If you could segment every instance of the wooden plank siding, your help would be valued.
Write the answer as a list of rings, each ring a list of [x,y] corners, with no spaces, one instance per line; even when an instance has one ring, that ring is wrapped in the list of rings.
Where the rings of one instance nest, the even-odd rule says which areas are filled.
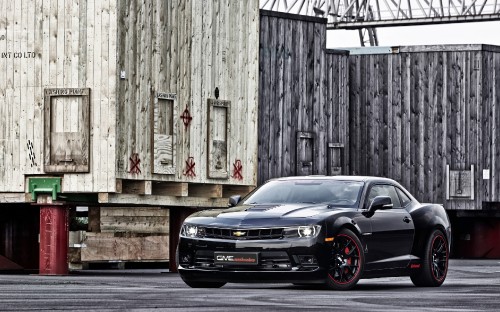
[[[117,31],[114,12],[115,1],[23,0],[21,1],[1,1],[0,26],[0,106],[0,191],[5,192],[25,192],[25,175],[44,175],[44,124],[49,123],[43,118],[44,100],[44,88],[91,88],[90,133],[91,164],[89,173],[65,175],[61,189],[66,192],[93,192],[106,191],[114,188],[115,172],[109,168],[114,168],[115,154],[107,148],[114,145],[115,136],[114,117],[116,91],[113,87],[116,63],[112,61],[116,52],[116,45],[112,39]],[[67,105],[58,109],[58,113],[68,116],[73,122],[61,124],[66,130],[77,124],[78,115]]]
[[[259,97],[258,160],[258,183],[261,184],[271,178],[295,175],[301,172],[310,172],[314,174],[328,174],[327,157],[329,143],[341,143],[348,147],[347,113],[349,108],[348,97],[348,54],[344,51],[326,50],[326,19],[306,17],[260,10],[259,77],[260,82]],[[312,163],[312,169],[302,170],[299,160],[307,166]],[[343,147],[344,159],[348,159],[347,155],[348,149]],[[347,163],[343,163],[344,173],[348,170]],[[306,160],[312,152],[312,161]]]
[[[500,66],[500,48],[486,45],[399,47],[393,53],[377,54],[358,54],[354,50],[349,59],[350,114],[349,143],[351,152],[349,156],[350,174],[384,176],[400,181],[419,201],[440,203],[450,210],[482,209],[483,202],[499,202],[498,158],[500,154],[498,140],[498,104],[500,100],[498,89],[500,81],[497,74]],[[469,170],[474,165],[474,200],[466,199],[446,200],[446,164],[453,170]],[[490,169],[491,176],[490,180],[482,180],[483,169]]]
[[[86,1],[54,0],[0,1],[0,193],[27,192],[26,177],[62,175],[62,193],[116,193],[116,179],[249,186],[256,185],[257,169],[257,145],[258,75],[259,5],[258,0],[244,1],[218,0],[129,1],[121,0]],[[153,173],[154,147],[153,106],[159,94],[174,94],[173,124],[175,169]],[[225,146],[227,157],[226,174],[222,177],[209,178],[208,108],[207,100],[217,98],[230,103],[227,121],[223,126],[228,128]],[[72,156],[66,143],[78,140],[79,132],[87,135],[81,150],[89,151],[86,168],[70,171]],[[88,122],[82,125],[77,95],[59,96],[58,91],[71,89],[90,90]],[[48,153],[59,155],[53,169],[43,166]],[[188,157],[194,158],[194,176],[186,175]],[[181,115],[187,108],[192,118],[189,126],[184,126]],[[48,88],[56,91],[48,102],[45,94]],[[45,108],[51,111],[51,120],[44,120]],[[58,140],[43,139],[52,134]],[[131,159],[139,165],[135,171]]]
[[[119,1],[118,22],[118,67],[127,77],[118,81],[116,168],[117,178],[160,181],[249,185],[255,185],[257,149],[256,135],[257,127],[257,104],[258,52],[255,48],[259,30],[258,1],[205,0],[200,3],[187,0],[175,0],[167,3],[158,0],[134,2]],[[151,135],[152,96],[156,92],[175,94],[177,107],[173,130],[177,143],[175,157],[175,174],[156,174],[152,172],[153,149]],[[230,101],[227,124],[228,132],[227,143],[228,175],[209,179],[209,158],[207,125],[209,116],[207,100],[216,98],[216,87],[218,91],[219,100]],[[130,172],[130,157],[136,152],[140,161],[140,172]],[[188,157],[193,157],[195,175],[186,175]],[[234,174],[233,166],[238,159],[242,163],[241,178]],[[186,127],[181,116],[186,108],[193,119]],[[242,12],[241,18],[233,18],[234,12]]]

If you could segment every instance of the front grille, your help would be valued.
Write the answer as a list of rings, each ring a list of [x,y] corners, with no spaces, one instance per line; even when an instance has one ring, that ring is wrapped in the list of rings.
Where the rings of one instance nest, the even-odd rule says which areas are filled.
[[[227,265],[218,265],[214,263],[214,251],[204,250],[200,250],[195,253],[194,258],[193,265],[195,268],[208,269],[214,269],[221,270],[225,269],[232,270],[236,269],[249,270],[258,270],[289,271],[292,267],[292,262],[286,251],[260,252],[259,259],[259,264],[255,266]]]
[[[239,229],[217,228],[205,228],[205,232],[204,236],[207,238],[230,239],[233,240],[251,240],[274,239],[278,239],[283,237],[283,228],[252,229]]]

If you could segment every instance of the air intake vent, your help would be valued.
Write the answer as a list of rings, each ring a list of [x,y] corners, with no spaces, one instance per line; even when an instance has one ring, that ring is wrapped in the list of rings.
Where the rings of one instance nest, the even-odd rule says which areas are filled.
[[[274,239],[278,239],[282,237],[283,228],[277,228],[255,229],[238,229],[216,228],[205,228],[205,237],[210,238],[228,239],[237,240],[251,240]]]
[[[250,208],[246,209],[246,211],[266,211],[275,208],[279,207],[281,205],[255,205],[257,206],[253,206]]]

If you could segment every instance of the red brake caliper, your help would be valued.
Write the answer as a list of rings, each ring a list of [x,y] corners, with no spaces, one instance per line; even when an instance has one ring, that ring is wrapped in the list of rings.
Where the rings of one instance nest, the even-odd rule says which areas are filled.
[[[347,258],[347,264],[350,265],[351,265],[351,257]],[[344,251],[347,256],[349,253],[349,249],[346,247]],[[348,269],[346,267],[344,273],[348,274],[346,273],[348,273]]]

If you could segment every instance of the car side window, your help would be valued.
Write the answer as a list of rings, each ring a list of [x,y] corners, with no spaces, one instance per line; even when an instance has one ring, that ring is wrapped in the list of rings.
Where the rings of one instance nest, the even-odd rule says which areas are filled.
[[[399,199],[398,195],[394,186],[390,185],[374,185],[371,189],[368,196],[367,202],[367,206],[369,205],[376,196],[390,196],[393,204],[393,208],[401,208],[401,203]]]
[[[396,190],[398,194],[401,201],[402,207],[406,207],[411,201],[411,200],[401,189],[397,188],[396,189]]]

